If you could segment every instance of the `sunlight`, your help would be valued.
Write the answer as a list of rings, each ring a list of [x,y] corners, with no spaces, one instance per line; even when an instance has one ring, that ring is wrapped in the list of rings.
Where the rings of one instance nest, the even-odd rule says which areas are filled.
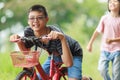
[[[99,0],[97,1],[102,3],[104,2],[107,2],[109,0]]]
[[[5,5],[3,2],[0,2],[0,9],[2,9]]]
[[[1,23],[5,23],[6,22],[6,18],[7,17],[3,16],[1,18]]]
[[[82,0],[75,0],[79,3],[82,3],[84,1]]]
[[[9,9],[8,8],[5,12],[5,14],[8,18],[12,18],[14,15],[14,13]]]

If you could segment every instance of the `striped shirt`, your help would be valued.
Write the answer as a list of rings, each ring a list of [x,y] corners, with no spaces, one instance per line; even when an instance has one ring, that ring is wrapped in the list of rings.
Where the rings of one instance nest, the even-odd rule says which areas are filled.
[[[48,44],[45,44],[39,41],[35,43],[31,42],[32,41],[27,41],[25,42],[25,46],[28,48],[30,48],[34,46],[34,44],[41,48],[45,49],[46,50],[50,53],[55,52],[60,53],[58,54],[62,55],[62,49],[61,42],[58,38],[57,40],[50,40]],[[67,35],[65,35],[67,41],[70,48],[71,52],[73,56],[82,56],[83,54],[82,49],[78,42]],[[33,30],[29,27],[27,27],[24,31],[24,36],[27,37],[33,37],[34,36],[35,37]],[[61,29],[58,28],[52,25],[51,26],[47,26],[52,30],[55,31],[62,32]]]
[[[107,44],[106,41],[107,39],[111,39],[120,37],[120,17],[113,17],[109,14],[105,14],[107,15],[102,16],[100,21],[96,29],[96,31],[103,34],[102,37],[102,41],[101,48],[102,52],[104,50],[105,51],[112,52],[120,50],[120,42],[112,42],[111,44]]]

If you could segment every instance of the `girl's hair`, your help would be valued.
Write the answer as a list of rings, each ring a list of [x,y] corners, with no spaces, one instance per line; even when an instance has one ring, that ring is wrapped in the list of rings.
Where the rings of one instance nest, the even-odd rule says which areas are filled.
[[[28,13],[28,14],[32,11],[36,11],[41,12],[46,16],[44,17],[48,17],[48,15],[45,7],[42,5],[36,4],[38,5],[33,5],[33,6],[29,8]]]
[[[109,1],[111,0],[108,0],[108,11],[111,12],[109,8]],[[120,14],[120,7],[119,9],[119,16]],[[120,4],[120,0],[116,0],[119,1]]]

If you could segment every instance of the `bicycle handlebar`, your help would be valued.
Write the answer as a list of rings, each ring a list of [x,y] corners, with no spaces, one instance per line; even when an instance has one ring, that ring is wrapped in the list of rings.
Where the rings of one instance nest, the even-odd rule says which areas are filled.
[[[27,40],[27,41],[31,40],[29,41],[36,40],[40,39],[42,38],[30,37],[21,37],[21,38],[13,40],[9,40],[12,42],[16,42],[23,41],[23,42]]]
[[[52,40],[51,37],[45,36],[40,37],[38,38],[34,36],[29,36],[31,37],[22,37],[13,41],[10,42],[19,42],[20,41],[24,43],[29,43],[29,45],[35,45],[35,50],[37,50],[38,45],[40,47],[49,48],[49,53],[51,54],[54,50],[55,48],[53,47],[57,47],[53,44],[53,46],[51,40]],[[45,41],[43,40],[48,40],[47,43],[43,44],[45,43],[41,41]],[[44,45],[46,46],[43,46]]]
[[[38,38],[33,36],[29,36],[31,37],[22,37],[18,39],[12,40],[10,41],[13,42],[17,42],[22,41],[22,42],[27,41],[31,41],[34,42],[32,41],[42,40],[40,39],[44,40],[47,39],[48,40],[52,39],[51,38],[47,36],[39,37]]]

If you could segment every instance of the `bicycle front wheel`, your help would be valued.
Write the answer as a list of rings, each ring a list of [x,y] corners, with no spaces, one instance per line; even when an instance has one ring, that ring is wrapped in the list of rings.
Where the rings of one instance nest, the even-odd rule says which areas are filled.
[[[24,70],[20,72],[17,76],[15,80],[33,80],[33,76],[35,76],[33,74],[35,73],[33,72],[28,70]],[[37,76],[37,74],[34,78],[34,80],[39,80]]]
[[[68,76],[67,72],[67,68],[66,67],[62,67],[59,73],[56,73],[54,77],[55,80],[67,80],[68,79],[67,76]]]

